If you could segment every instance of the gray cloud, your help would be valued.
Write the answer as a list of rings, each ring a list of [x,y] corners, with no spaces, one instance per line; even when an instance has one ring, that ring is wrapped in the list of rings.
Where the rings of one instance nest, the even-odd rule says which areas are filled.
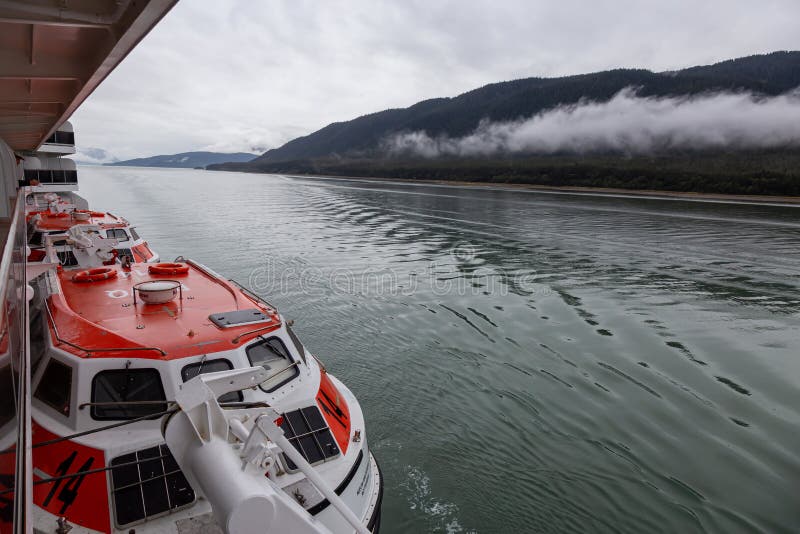
[[[775,50],[800,48],[800,3],[795,0],[678,0],[656,3],[626,0],[587,2],[583,0],[439,0],[351,0],[340,2],[293,0],[254,2],[250,0],[183,0],[138,46],[74,115],[78,145],[103,148],[122,158],[205,149],[246,150],[271,147],[329,124],[390,107],[404,107],[426,98],[454,95],[491,82],[530,76],[557,76],[625,66],[667,70]]]
[[[610,151],[634,154],[670,149],[745,148],[762,148],[800,145],[800,91],[775,97],[761,97],[748,93],[728,93],[706,94],[693,97],[638,97],[634,88],[626,88],[606,102],[583,101],[573,105],[556,107],[523,120],[495,123],[484,121],[469,135],[460,138],[432,137],[423,132],[408,132],[396,135],[385,141],[386,150],[397,155],[410,154],[426,157],[451,156],[482,156],[506,153],[551,153],[567,151],[580,153]]]

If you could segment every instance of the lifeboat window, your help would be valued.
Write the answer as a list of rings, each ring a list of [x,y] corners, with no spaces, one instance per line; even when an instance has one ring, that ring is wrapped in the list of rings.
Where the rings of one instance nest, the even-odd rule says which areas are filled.
[[[11,365],[6,365],[0,369],[0,427],[12,420],[16,415],[16,391],[17,377],[12,372]]]
[[[103,420],[118,420],[131,419],[168,410],[166,402],[152,402],[156,401],[166,401],[165,395],[159,372],[155,369],[123,369],[103,371],[95,376],[92,383],[92,403],[110,403],[106,405],[93,405],[91,411],[92,419]],[[144,401],[142,404],[113,404],[116,403],[134,403]]]
[[[59,240],[57,241],[53,241],[52,244],[54,246],[67,246],[68,244],[66,240]],[[66,238],[66,234],[62,231],[55,231],[53,232],[47,232],[47,235],[62,235]]]
[[[281,340],[276,337],[270,337],[247,347],[246,352],[248,356],[250,363],[255,366],[260,365],[266,369],[272,377],[268,380],[260,385],[261,389],[267,392],[272,392],[290,381],[297,376],[299,372],[287,349]]]
[[[163,444],[116,457],[110,461],[113,501],[117,526],[121,527],[154,516],[186,507],[195,501],[195,493],[180,469],[167,446]]]
[[[139,240],[140,238],[138,234],[133,227],[129,228],[129,229],[131,236],[134,241]]]
[[[121,242],[128,241],[130,236],[126,233],[124,229],[107,229],[106,232],[106,237],[110,239],[115,239]]]
[[[229,370],[233,369],[233,365],[227,360],[221,359],[210,361],[203,361],[185,366],[181,371],[182,380],[185,382],[201,374]],[[243,398],[242,392],[232,392],[223,395],[218,398],[219,403],[232,402],[241,402]]]
[[[43,246],[43,233],[39,231],[34,231],[30,236],[28,243],[33,246]]]
[[[286,437],[311,465],[325,461],[330,458],[338,456],[340,452],[337,444],[331,432],[319,410],[314,405],[297,410],[284,413],[280,426]],[[298,468],[289,458],[284,455],[284,459],[289,470],[293,471]]]
[[[78,261],[74,254],[70,249],[65,251],[57,251],[57,255],[61,264],[64,266],[78,266]]]
[[[305,350],[302,344],[299,339],[289,325],[287,323],[286,328],[288,333],[297,351],[300,355],[304,363],[306,362],[306,357]]]
[[[130,257],[129,258],[131,262],[135,262],[135,259],[133,254],[130,248],[117,248],[116,251],[117,251],[117,255],[119,260],[121,261],[124,256]]]
[[[61,362],[55,359],[51,359],[48,364],[37,387],[34,397],[40,400],[57,411],[60,415],[69,416],[70,412],[72,377],[72,368],[68,365]]]

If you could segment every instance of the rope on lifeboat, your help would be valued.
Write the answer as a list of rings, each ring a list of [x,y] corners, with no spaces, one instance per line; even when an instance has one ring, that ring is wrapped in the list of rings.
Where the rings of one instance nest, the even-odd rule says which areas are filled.
[[[107,425],[33,444],[30,448],[37,448],[51,445],[99,432],[116,428],[150,419],[156,419],[165,416],[171,415],[181,410],[177,407],[173,407],[163,411],[150,414]],[[262,402],[230,402],[228,403],[220,403],[220,407],[240,408],[269,407],[269,404]],[[153,403],[164,404],[175,404],[175,401],[125,401],[123,402],[113,402],[101,403],[104,405],[152,405]],[[0,451],[0,455],[16,453],[16,449],[8,449],[4,451]],[[81,407],[89,406],[96,403],[83,403]],[[268,379],[274,378],[272,374]]]
[[[33,448],[45,446],[68,440],[85,435],[149,419],[177,413],[180,409],[175,407],[163,412],[148,415],[74,434],[34,444]],[[33,485],[49,483],[71,478],[104,472],[123,467],[138,465],[150,461],[166,458],[170,455],[160,455],[160,456],[112,465],[59,476],[44,478],[34,481]],[[229,403],[221,403],[220,406],[234,408],[253,408],[257,407],[268,408],[269,404],[262,402],[231,402]],[[15,492],[14,488],[0,491],[0,496]],[[0,455],[14,453],[15,449],[0,452]],[[170,472],[155,478],[157,479],[174,473]],[[134,404],[141,401],[124,402],[124,404]],[[174,403],[174,401],[156,401],[160,403]],[[113,402],[103,404],[122,404]]]

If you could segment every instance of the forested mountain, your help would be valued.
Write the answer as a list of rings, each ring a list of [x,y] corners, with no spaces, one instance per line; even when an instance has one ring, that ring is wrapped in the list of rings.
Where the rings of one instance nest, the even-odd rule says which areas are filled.
[[[488,85],[453,98],[427,100],[405,109],[392,109],[333,124],[263,154],[251,162],[210,165],[209,169],[260,172],[532,184],[551,186],[566,186],[800,196],[800,148],[793,124],[798,98],[782,96],[800,87],[800,52],[778,52],[676,71],[656,73],[645,70],[623,69],[558,78],[530,78]],[[386,140],[418,132],[431,142],[466,139],[486,120],[501,125],[500,138],[508,131],[501,129],[504,122],[527,118],[562,105],[591,101],[612,104],[625,88],[635,88],[637,101],[652,101],[646,97],[675,97],[666,99],[679,102],[692,95],[694,103],[708,100],[701,106],[680,107],[681,125],[667,136],[690,138],[687,143],[657,145],[659,150],[574,150],[561,148],[547,152],[502,150],[484,154],[440,151],[431,157],[419,152],[398,153],[386,150]],[[634,120],[613,131],[609,138],[647,139],[651,122]],[[716,142],[715,120],[750,139],[750,143]],[[780,143],[760,144],[760,139],[772,137],[783,131]],[[692,136],[702,134],[713,141],[704,145],[691,142]],[[773,102],[780,110],[764,114],[759,107]],[[606,113],[599,127],[615,121],[615,113]],[[631,133],[624,129],[628,126],[641,131]],[[726,99],[727,108],[715,105]],[[571,118],[567,118],[566,126],[575,126]],[[743,121],[748,107],[750,122]],[[784,130],[775,122],[782,120]]]
[[[256,158],[256,154],[244,153],[189,152],[170,155],[161,155],[144,158],[140,158],[110,163],[105,165],[124,166],[162,167],[175,168],[192,168],[205,167],[209,164],[231,162],[247,162]]]
[[[455,97],[426,100],[404,109],[391,109],[363,116],[347,122],[335,123],[309,135],[295,139],[278,148],[269,151],[251,162],[250,167],[256,170],[264,164],[337,156],[375,156],[383,140],[396,132],[423,131],[433,137],[441,135],[459,137],[472,132],[483,118],[492,121],[508,121],[530,116],[558,105],[575,103],[581,100],[606,101],[626,87],[636,87],[640,96],[692,95],[707,92],[744,90],[767,95],[778,95],[800,86],[800,52],[776,52],[726,61],[717,64],[657,73],[640,69],[622,69],[556,78],[530,78],[491,84]]]

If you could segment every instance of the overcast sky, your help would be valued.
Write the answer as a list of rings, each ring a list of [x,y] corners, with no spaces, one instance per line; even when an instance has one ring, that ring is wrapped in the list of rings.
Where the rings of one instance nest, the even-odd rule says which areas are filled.
[[[670,70],[758,53],[800,49],[800,0],[669,0],[341,0],[182,0],[72,116],[79,148],[100,147],[120,159],[197,150],[261,152],[334,122],[393,107],[404,107],[426,98],[456,95],[488,83],[532,76],[556,76],[624,67]]]

